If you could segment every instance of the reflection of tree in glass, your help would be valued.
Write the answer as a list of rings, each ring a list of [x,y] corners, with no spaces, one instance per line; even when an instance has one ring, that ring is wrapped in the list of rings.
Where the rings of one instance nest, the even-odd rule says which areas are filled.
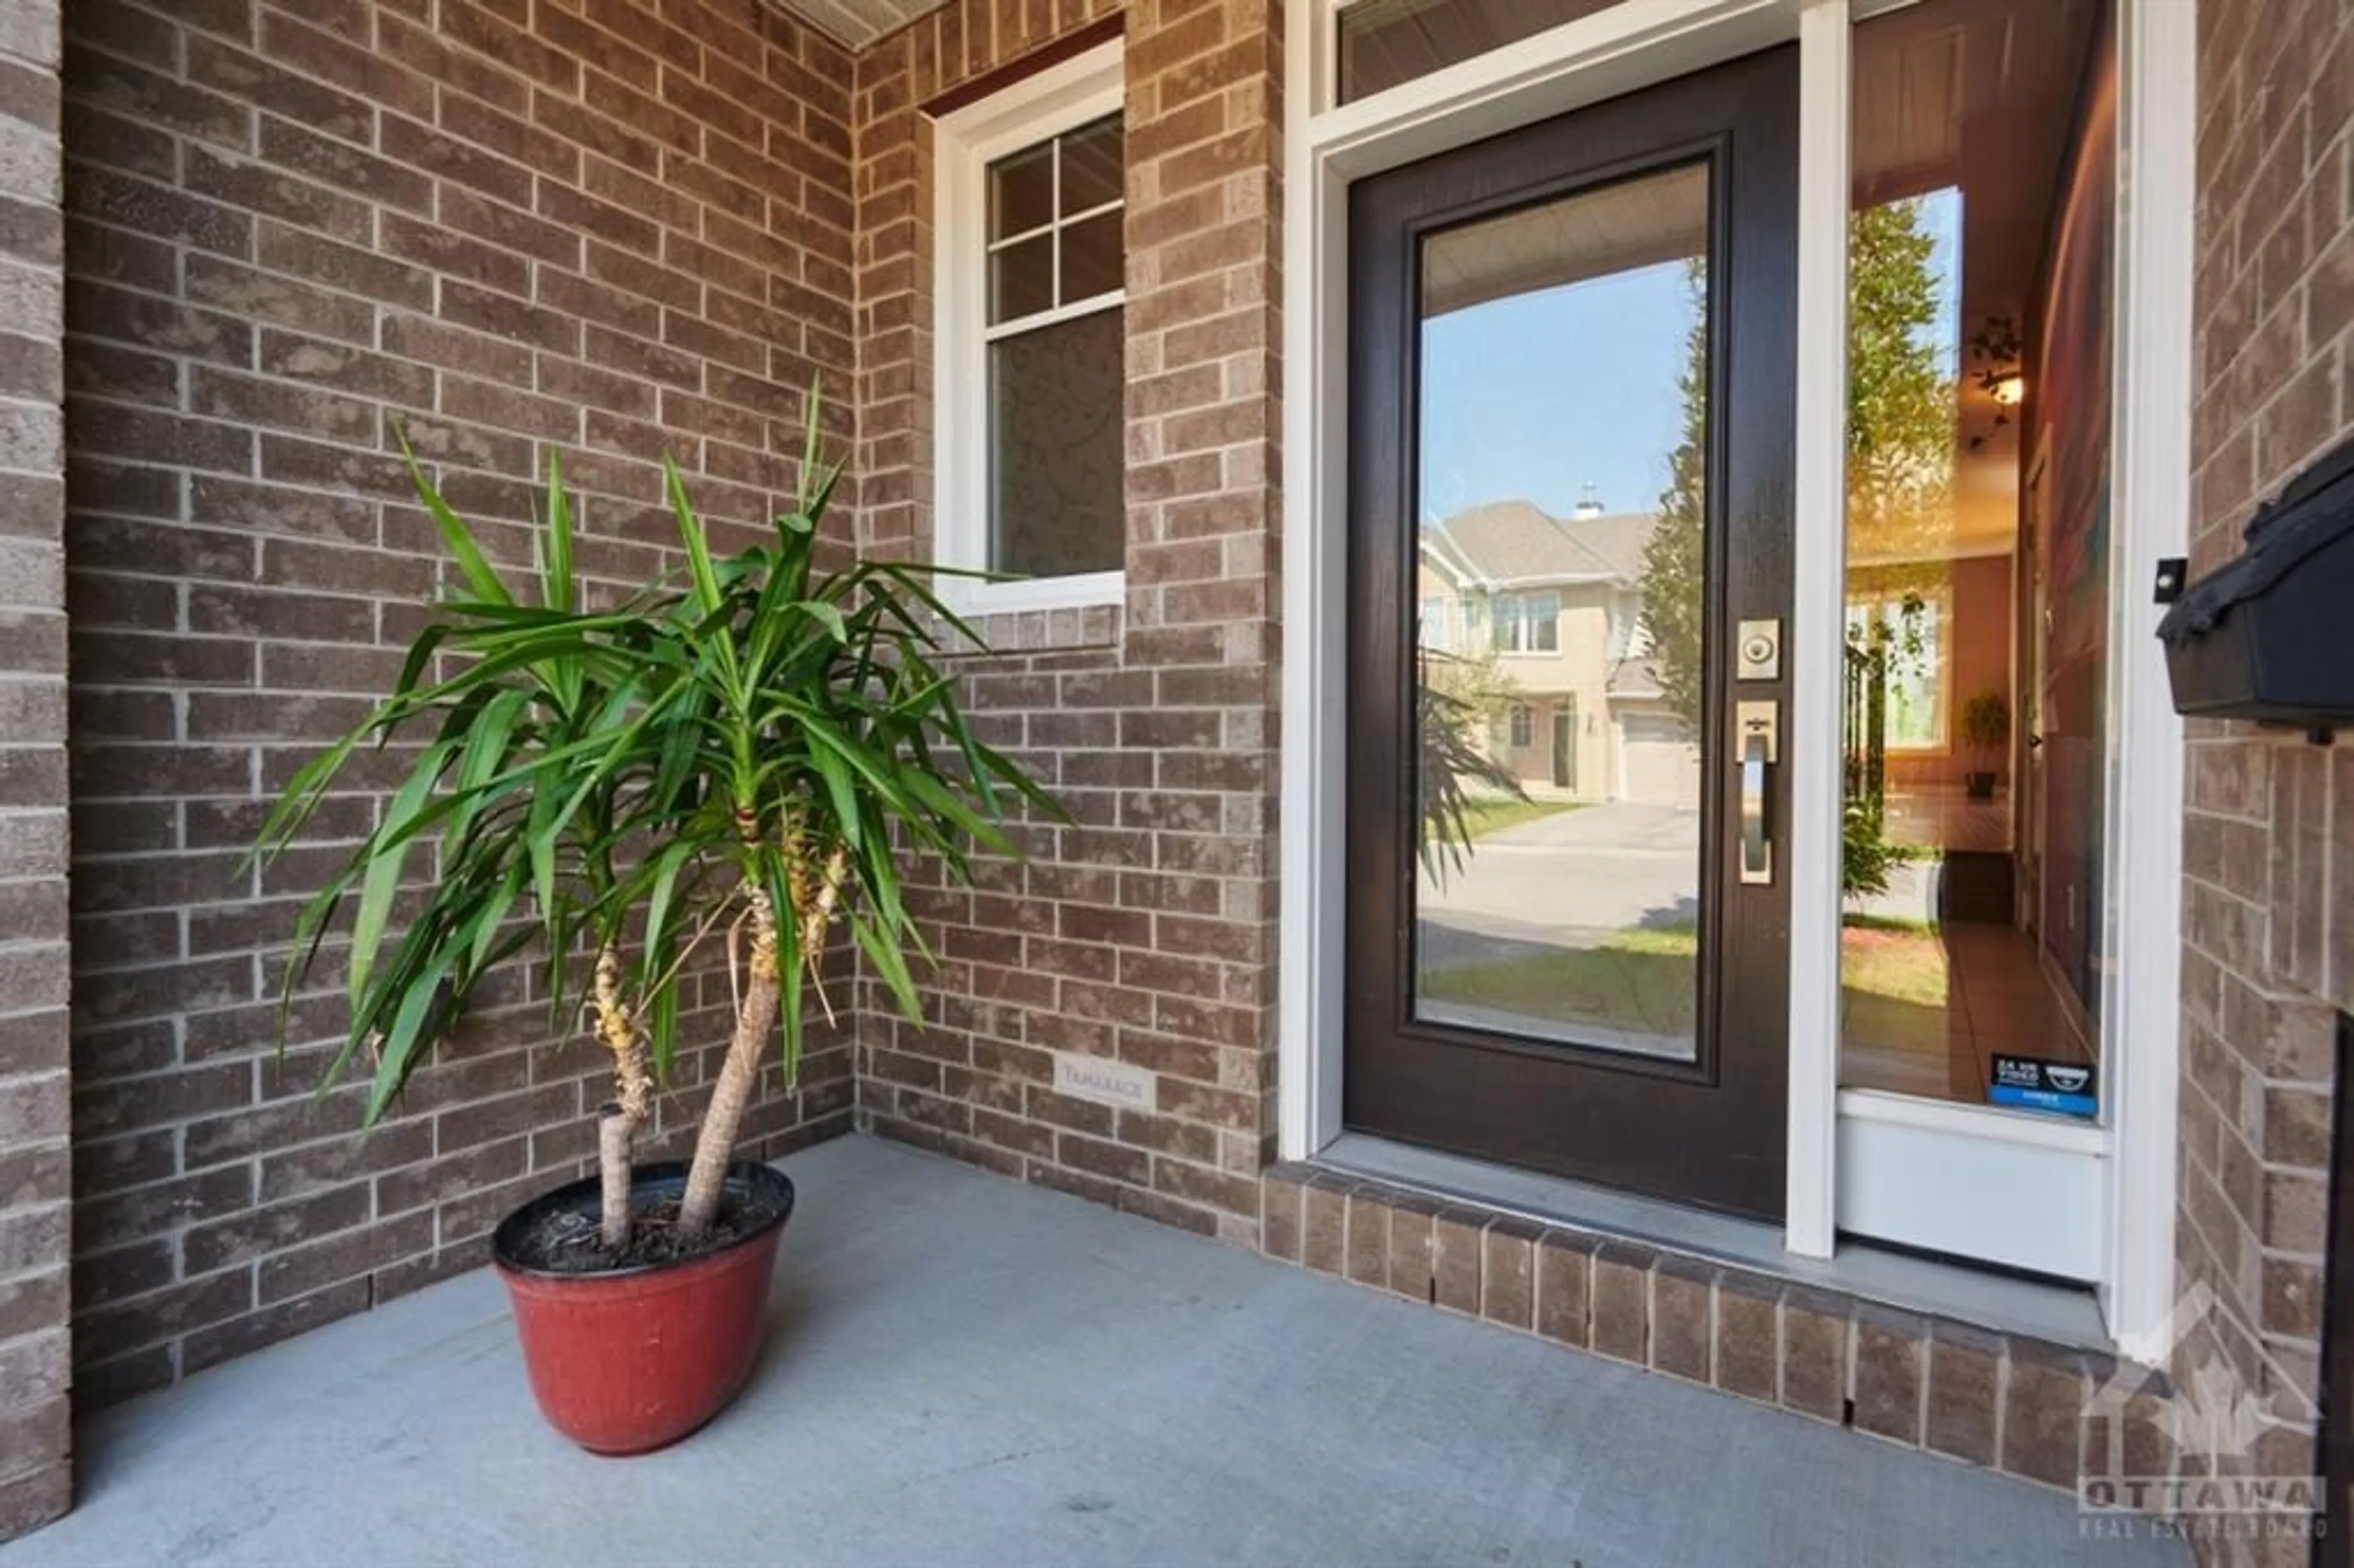
[[[1886,607],[1870,606],[1861,617],[1851,612],[1846,630],[1843,737],[1842,894],[1850,897],[1886,894],[1893,868],[1913,858],[1912,851],[1889,844],[1885,836],[1887,708],[1892,690],[1909,690],[1914,676],[1924,673],[1929,656],[1924,625],[1927,605],[1920,594],[1909,591]]]
[[[1914,554],[1949,532],[1956,432],[1956,385],[1934,331],[1941,313],[1940,281],[1933,265],[1934,239],[1925,225],[1925,198],[1914,197],[1861,209],[1850,217],[1848,437],[1848,524],[1851,554],[1879,557]]]
[[[1702,718],[1708,343],[1705,263],[1697,257],[1685,263],[1691,306],[1685,366],[1677,381],[1682,413],[1679,443],[1670,456],[1669,482],[1659,502],[1659,519],[1644,546],[1641,582],[1643,624],[1648,629],[1663,698],[1671,710],[1696,732]]]
[[[1437,881],[1462,866],[1471,841],[1469,811],[1479,795],[1500,795],[1516,800],[1528,799],[1519,779],[1488,755],[1483,743],[1488,726],[1516,690],[1491,652],[1470,658],[1426,648],[1419,652],[1416,697],[1418,819],[1417,853],[1425,873]]]
[[[1947,526],[1953,487],[1956,385],[1934,331],[1940,315],[1940,281],[1933,264],[1935,241],[1925,224],[1925,198],[1909,198],[1860,210],[1850,219],[1848,440],[1850,550],[1858,556],[1900,556],[1932,543]],[[1703,263],[1696,258],[1686,265],[1692,306],[1685,367],[1679,380],[1683,425],[1659,504],[1659,522],[1643,552],[1643,612],[1668,705],[1695,729],[1701,721],[1708,368],[1706,289]]]
[[[1924,198],[1908,198],[1859,210],[1850,217],[1847,458],[1850,553],[1882,560],[1923,554],[1949,528],[1956,440],[1956,383],[1934,332],[1940,314],[1940,290]],[[1704,264],[1696,258],[1686,265],[1692,308],[1684,369],[1679,380],[1683,425],[1659,504],[1659,521],[1643,551],[1643,613],[1665,701],[1696,732],[1702,718],[1708,343]],[[1848,801],[1843,817],[1843,890],[1850,895],[1886,891],[1889,868],[1907,856],[1885,842],[1880,806],[1884,734],[1849,737]],[[1870,704],[1872,726],[1884,731],[1884,700],[1889,672],[1922,656],[1920,583],[1892,583],[1902,597],[1894,626],[1882,621],[1849,651],[1850,692],[1861,660],[1882,701]],[[1859,766],[1871,782],[1859,799]]]

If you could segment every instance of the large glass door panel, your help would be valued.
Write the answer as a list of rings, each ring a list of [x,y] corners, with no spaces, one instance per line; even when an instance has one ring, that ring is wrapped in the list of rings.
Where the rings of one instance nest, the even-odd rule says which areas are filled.
[[[1794,50],[1749,58],[1359,183],[1352,195],[1350,856],[1346,1119],[1388,1136],[1752,1213],[1779,1214],[1785,1134],[1787,897],[1772,843],[1787,792],[1776,750],[1787,675],[1744,645],[1778,633],[1788,602],[1796,102]]]

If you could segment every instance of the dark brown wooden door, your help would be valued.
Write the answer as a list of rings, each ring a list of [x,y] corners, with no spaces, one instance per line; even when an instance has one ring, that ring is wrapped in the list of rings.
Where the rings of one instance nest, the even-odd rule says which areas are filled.
[[[1787,669],[1737,662],[1737,637],[1789,614],[1797,58],[1786,48],[1359,182],[1351,196],[1351,557],[1345,1121],[1361,1130],[1732,1211],[1778,1218],[1784,1206],[1788,899],[1774,831],[1787,815],[1787,773],[1756,721],[1787,718]],[[1578,715],[1566,736],[1525,722],[1532,710]]]

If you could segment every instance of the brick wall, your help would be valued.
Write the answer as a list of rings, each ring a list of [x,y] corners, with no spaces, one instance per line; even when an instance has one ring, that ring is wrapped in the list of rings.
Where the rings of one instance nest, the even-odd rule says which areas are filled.
[[[2354,868],[2332,863],[2354,847],[2354,748],[2314,746],[2292,732],[2193,721],[2188,754],[2179,1266],[2184,1286],[2209,1285],[2221,1308],[2177,1349],[2178,1381],[2211,1357],[2225,1358],[2290,1415],[2306,1408],[2317,1382],[2332,1086],[2334,1010],[2354,1008]],[[2336,0],[2275,7],[2266,0],[2201,0],[2200,23],[2193,568],[2203,573],[2233,556],[2255,503],[2354,425],[2346,383],[2354,334],[2354,8]],[[2249,1461],[2274,1474],[2313,1474],[2308,1422],[2293,1419],[2268,1435]],[[2246,1542],[2209,1542],[2211,1562],[2253,1561]]]
[[[0,0],[0,1540],[56,1516],[68,1506],[68,1240],[69,1236],[66,652],[62,549],[61,280],[62,225],[58,210],[58,0]]]
[[[926,987],[926,1027],[907,1025],[877,991],[860,1021],[860,1118],[875,1130],[1201,1232],[1249,1243],[1257,1230],[1257,1175],[1272,1154],[1276,882],[1280,9],[1259,0],[1143,0],[1126,8],[1128,592],[1124,608],[1002,618],[985,629],[1001,655],[970,662],[969,699],[991,736],[1038,770],[1076,814],[1075,826],[1039,830],[1028,864],[995,866],[976,890],[928,893],[945,965]],[[856,97],[864,544],[877,554],[922,557],[931,539],[931,130],[920,106],[1013,63],[1112,8],[1097,0],[1021,5],[958,0],[861,55]],[[1150,1107],[1117,1109],[1054,1091],[1054,1052],[1117,1059],[1152,1074]]]
[[[311,1097],[345,1012],[337,991],[298,1000],[287,1060],[272,1058],[270,995],[299,895],[370,819],[372,796],[357,789],[322,810],[318,847],[259,882],[236,865],[268,791],[389,686],[440,552],[392,451],[398,419],[508,561],[525,561],[534,479],[556,447],[586,502],[585,569],[634,580],[667,560],[656,459],[667,443],[716,517],[761,519],[786,483],[811,374],[846,388],[853,366],[849,56],[819,35],[748,0],[75,0],[68,26],[69,548],[73,637],[77,1393],[99,1402],[153,1386],[479,1262],[481,1237],[505,1208],[580,1169],[602,1080],[588,1050],[538,1050],[550,1027],[524,978],[414,1085],[400,1116],[356,1139],[356,1090]],[[850,1053],[816,1036],[801,1095],[758,1110],[749,1148],[764,1154],[848,1125]],[[680,1075],[691,1107],[726,1033],[725,973],[704,977]]]

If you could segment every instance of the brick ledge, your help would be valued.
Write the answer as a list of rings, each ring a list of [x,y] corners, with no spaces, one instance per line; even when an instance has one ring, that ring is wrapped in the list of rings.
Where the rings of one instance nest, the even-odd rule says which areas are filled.
[[[1266,1255],[1882,1439],[2072,1492],[2082,1476],[2171,1474],[2163,1414],[2171,1391],[2163,1373],[2112,1356],[1885,1306],[1864,1298],[1376,1181],[1311,1164],[1272,1166],[1262,1180],[1261,1245]]]

